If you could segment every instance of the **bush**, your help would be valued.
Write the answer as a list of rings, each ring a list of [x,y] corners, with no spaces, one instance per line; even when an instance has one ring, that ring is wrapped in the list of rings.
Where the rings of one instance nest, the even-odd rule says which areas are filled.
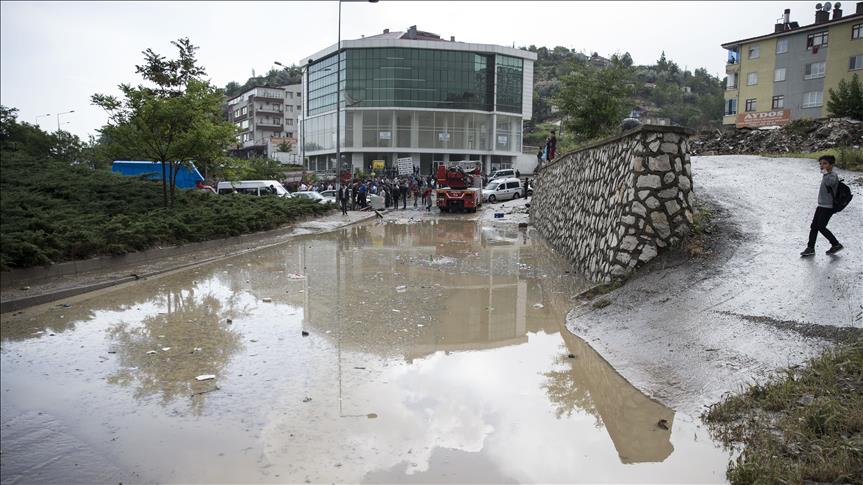
[[[162,208],[162,191],[160,183],[145,180],[34,157],[25,153],[3,151],[0,157],[0,239],[0,266],[3,270],[28,267],[109,254],[120,254],[147,249],[159,245],[172,245],[209,240],[276,228],[301,216],[323,214],[331,208],[306,200],[238,195],[220,196],[194,191],[179,191],[174,208],[169,210]]]

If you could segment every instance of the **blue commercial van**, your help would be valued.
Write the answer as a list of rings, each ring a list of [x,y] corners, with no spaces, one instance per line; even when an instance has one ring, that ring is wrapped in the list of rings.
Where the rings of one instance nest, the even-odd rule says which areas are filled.
[[[149,180],[162,181],[162,167],[160,162],[144,161],[114,161],[112,165],[112,171],[125,176],[146,176]],[[176,179],[176,187],[180,188],[191,189],[195,188],[198,181],[203,181],[204,177],[200,173],[194,165],[188,166],[184,164],[180,166]],[[171,166],[166,164],[166,174],[167,176]]]

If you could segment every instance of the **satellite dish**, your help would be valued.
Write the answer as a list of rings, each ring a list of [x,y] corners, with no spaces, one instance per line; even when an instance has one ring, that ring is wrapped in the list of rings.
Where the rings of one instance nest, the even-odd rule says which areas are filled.
[[[829,2],[825,2],[823,10],[828,12],[831,10],[832,6],[830,2],[828,1]]]
[[[817,3],[815,7],[817,11],[818,10],[822,10],[823,7],[821,3]]]

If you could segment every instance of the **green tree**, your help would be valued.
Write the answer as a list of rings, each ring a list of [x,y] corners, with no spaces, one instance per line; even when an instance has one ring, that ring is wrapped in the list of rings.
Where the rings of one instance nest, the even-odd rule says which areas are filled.
[[[223,92],[202,78],[206,74],[203,67],[197,65],[195,54],[196,48],[186,37],[172,42],[179,52],[178,59],[168,59],[150,49],[144,50],[145,63],[136,67],[136,73],[141,75],[150,85],[121,84],[122,100],[112,95],[94,94],[90,100],[108,112],[110,122],[99,131],[118,149],[133,154],[140,158],[157,161],[161,163],[163,202],[165,207],[173,206],[177,175],[181,165],[197,160],[212,160],[218,158],[236,138],[236,128],[222,117]]]
[[[563,86],[557,97],[557,102],[567,121],[567,128],[573,131],[576,138],[582,141],[608,134],[613,131],[632,106],[632,88],[633,72],[632,68],[625,66],[616,55],[608,67],[596,69],[586,65],[577,65],[573,72],[562,79]]]
[[[857,120],[863,120],[863,87],[857,74],[855,73],[850,81],[842,79],[835,90],[833,88],[829,89],[829,96],[827,104],[827,109],[833,116],[844,117],[850,117]]]

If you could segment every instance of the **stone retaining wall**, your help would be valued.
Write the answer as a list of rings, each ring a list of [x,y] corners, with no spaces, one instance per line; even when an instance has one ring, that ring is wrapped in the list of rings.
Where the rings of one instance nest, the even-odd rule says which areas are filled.
[[[573,262],[576,268],[594,282],[607,282],[623,277],[655,257],[661,250],[677,243],[688,233],[692,218],[692,183],[688,141],[691,132],[685,128],[648,125],[563,155],[539,169],[534,180],[534,193],[531,205],[531,222],[549,243]]]

